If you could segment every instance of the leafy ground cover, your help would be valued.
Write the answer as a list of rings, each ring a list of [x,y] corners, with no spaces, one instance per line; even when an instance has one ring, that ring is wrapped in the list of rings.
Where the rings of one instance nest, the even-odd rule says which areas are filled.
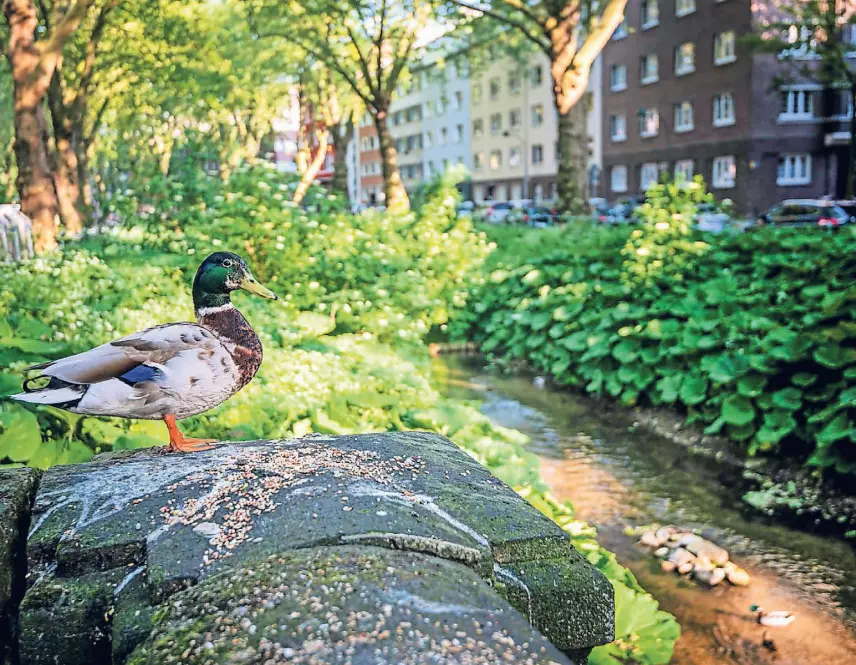
[[[476,341],[485,352],[524,359],[564,383],[595,395],[609,395],[628,405],[666,405],[684,410],[690,421],[704,424],[707,433],[724,435],[742,444],[747,454],[792,456],[836,478],[852,478],[856,465],[856,226],[827,232],[819,229],[760,229],[737,235],[702,237],[689,229],[695,204],[707,200],[700,182],[688,189],[662,184],[649,191],[649,203],[642,208],[643,225],[618,230],[573,225],[537,239],[538,231],[527,231],[519,244],[504,230],[492,237],[498,245],[483,282],[475,287],[466,307],[450,326],[452,337]]]
[[[133,193],[121,200],[121,215],[129,221],[119,228],[25,264],[0,267],[0,363],[0,395],[18,391],[22,377],[15,371],[28,364],[82,350],[151,325],[191,317],[189,285],[199,260],[215,248],[228,248],[246,256],[258,277],[283,297],[274,303],[237,295],[234,300],[261,335],[266,358],[255,380],[234,398],[210,412],[185,421],[187,434],[228,439],[295,437],[312,432],[339,433],[426,429],[446,435],[569,532],[575,547],[608,576],[616,590],[619,640],[592,653],[592,662],[614,665],[629,661],[655,665],[668,662],[680,628],[638,584],[633,575],[597,544],[595,530],[574,518],[572,506],[552,500],[540,478],[537,458],[526,451],[524,435],[494,425],[473,405],[445,398],[432,386],[425,338],[447,324],[450,314],[463,307],[491,247],[486,237],[455,217],[456,196],[450,182],[429,193],[420,212],[402,216],[344,213],[336,201],[317,196],[311,213],[287,204],[287,186],[273,170],[237,171],[226,184],[211,178],[150,183],[149,191]],[[96,451],[162,445],[166,439],[163,423],[82,417],[56,410],[0,402],[0,459],[7,464],[27,464],[40,467],[85,460]]]

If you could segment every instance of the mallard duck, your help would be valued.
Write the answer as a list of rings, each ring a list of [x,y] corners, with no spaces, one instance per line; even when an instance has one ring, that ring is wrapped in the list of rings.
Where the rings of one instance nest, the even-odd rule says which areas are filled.
[[[782,627],[787,626],[795,620],[795,615],[788,611],[784,611],[780,610],[768,612],[763,607],[756,605],[751,605],[749,610],[755,613],[757,622],[762,625],[772,627]]]
[[[208,449],[215,440],[184,437],[175,421],[207,411],[228,399],[251,381],[262,363],[262,347],[256,332],[231,302],[230,292],[241,289],[265,298],[276,299],[276,295],[256,281],[243,258],[229,252],[216,252],[205,259],[197,270],[193,283],[193,300],[197,323],[175,323],[156,326],[72,356],[27,368],[40,371],[39,375],[25,380],[22,393],[11,397],[19,401],[52,406],[80,414],[154,420],[163,419],[169,431],[169,451],[191,452]],[[48,379],[47,385],[33,386],[39,379]]]

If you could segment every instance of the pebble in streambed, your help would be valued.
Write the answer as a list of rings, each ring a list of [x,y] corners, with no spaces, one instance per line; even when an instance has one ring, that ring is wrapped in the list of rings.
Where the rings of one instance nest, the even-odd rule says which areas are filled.
[[[730,560],[730,556],[727,550],[696,534],[673,526],[664,526],[658,528],[641,530],[640,544],[650,549],[656,557],[662,559],[661,568],[664,572],[676,572],[682,575],[690,575],[698,582],[710,587],[716,586],[727,579],[732,585],[746,587],[752,582],[749,574]],[[639,535],[639,529],[628,532],[632,535]]]

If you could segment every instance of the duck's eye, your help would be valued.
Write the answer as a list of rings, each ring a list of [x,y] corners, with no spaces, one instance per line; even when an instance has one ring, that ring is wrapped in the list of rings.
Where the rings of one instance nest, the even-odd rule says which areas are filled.
[[[229,259],[224,259],[222,262],[222,266],[228,268],[233,266],[234,264],[233,260]]]

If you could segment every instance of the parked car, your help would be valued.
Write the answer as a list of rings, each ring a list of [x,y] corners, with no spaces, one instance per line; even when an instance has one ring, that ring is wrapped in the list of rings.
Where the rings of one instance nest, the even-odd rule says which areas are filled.
[[[828,201],[809,199],[793,199],[784,201],[774,206],[767,212],[761,215],[757,222],[761,225],[768,225],[778,227],[811,227],[836,228],[851,222],[852,218],[839,206]]]
[[[856,200],[843,200],[841,201],[832,201],[832,203],[838,206],[844,210],[851,218],[851,223],[856,223]]]
[[[694,228],[700,231],[715,233],[721,233],[729,227],[730,221],[729,215],[716,205],[709,203],[707,204],[699,204],[696,208],[696,213],[694,217]]]
[[[512,209],[511,203],[503,202],[494,202],[489,205],[484,215],[484,220],[489,223],[496,224],[505,222]]]
[[[460,217],[470,218],[474,215],[475,205],[473,201],[463,201],[458,204],[457,209],[457,216]]]
[[[513,210],[507,217],[507,223],[522,223],[531,226],[541,228],[554,224],[556,220],[556,216],[551,209],[541,206],[529,206],[522,208]]]
[[[612,224],[623,224],[634,223],[637,221],[634,217],[634,212],[639,206],[633,201],[627,201],[618,203],[607,211],[605,219],[599,220],[603,223]]]

